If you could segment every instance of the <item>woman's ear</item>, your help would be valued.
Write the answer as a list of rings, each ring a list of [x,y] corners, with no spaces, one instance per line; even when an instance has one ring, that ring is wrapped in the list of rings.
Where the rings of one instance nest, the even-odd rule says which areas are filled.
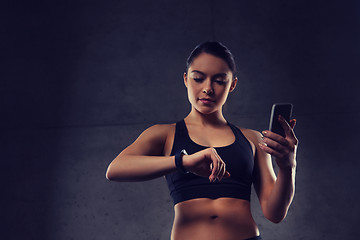
[[[230,92],[232,92],[235,88],[237,84],[238,79],[237,78],[236,76],[232,81],[229,91]]]
[[[187,80],[187,74],[185,71],[184,74],[183,79],[184,77],[184,83],[187,89],[188,86],[187,83],[188,85]]]

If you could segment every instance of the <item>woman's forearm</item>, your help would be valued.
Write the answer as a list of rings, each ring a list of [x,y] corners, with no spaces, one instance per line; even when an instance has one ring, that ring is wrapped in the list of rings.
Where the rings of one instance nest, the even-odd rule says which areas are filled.
[[[171,172],[176,170],[174,156],[148,156],[126,155],[120,155],[114,159],[109,166],[106,173],[106,178],[110,180],[117,181],[142,181],[149,180],[163,176]]]
[[[267,202],[267,218],[273,222],[278,223],[282,221],[286,216],[290,205],[293,199],[295,191],[295,183],[296,167],[288,170],[279,170],[278,174],[277,179],[272,190],[268,201]]]

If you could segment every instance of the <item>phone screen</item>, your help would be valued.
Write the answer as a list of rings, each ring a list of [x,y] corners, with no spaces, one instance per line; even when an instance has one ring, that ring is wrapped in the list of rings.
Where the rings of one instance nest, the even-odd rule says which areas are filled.
[[[282,136],[285,137],[285,133],[283,128],[281,124],[278,119],[279,114],[280,115],[283,116],[285,120],[286,120],[289,124],[292,113],[293,105],[290,103],[275,103],[277,104],[273,104],[271,112],[270,123],[269,130]]]

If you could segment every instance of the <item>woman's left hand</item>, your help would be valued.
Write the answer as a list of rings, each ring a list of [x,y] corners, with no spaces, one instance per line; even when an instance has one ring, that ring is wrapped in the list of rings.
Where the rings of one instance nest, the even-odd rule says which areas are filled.
[[[275,157],[276,162],[280,169],[284,170],[288,169],[292,169],[296,167],[296,154],[298,143],[298,139],[297,139],[293,130],[296,123],[295,119],[290,120],[290,124],[280,115],[278,121],[281,123],[285,133],[285,137],[275,133],[268,130],[263,131],[262,134],[264,135],[263,139],[263,143],[259,143],[261,149]]]

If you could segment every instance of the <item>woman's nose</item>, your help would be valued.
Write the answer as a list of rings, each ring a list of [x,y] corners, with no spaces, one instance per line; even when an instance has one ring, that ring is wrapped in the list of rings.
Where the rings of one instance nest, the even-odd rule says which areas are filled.
[[[209,95],[213,93],[214,92],[213,90],[212,83],[211,79],[206,79],[206,81],[204,81],[203,92]]]

